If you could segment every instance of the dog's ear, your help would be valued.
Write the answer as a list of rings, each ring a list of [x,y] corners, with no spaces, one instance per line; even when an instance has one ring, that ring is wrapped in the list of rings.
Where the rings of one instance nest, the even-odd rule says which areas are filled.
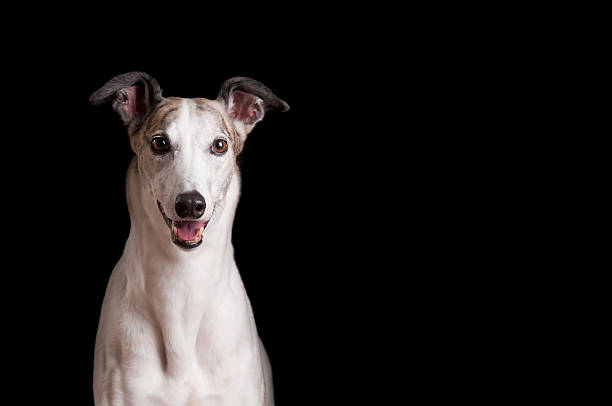
[[[130,133],[137,129],[148,112],[164,98],[161,94],[161,89],[157,81],[151,76],[143,72],[129,72],[115,77],[91,95],[89,99],[90,104],[96,105],[108,102],[112,102],[112,107],[119,115]]]
[[[222,85],[218,95],[217,100],[224,105],[228,114],[240,136],[242,142],[245,141],[247,134],[251,132],[257,122],[261,120],[267,110],[274,108],[283,112],[289,110],[289,105],[278,97],[269,89],[261,83],[253,79],[246,77],[234,77],[225,81]]]

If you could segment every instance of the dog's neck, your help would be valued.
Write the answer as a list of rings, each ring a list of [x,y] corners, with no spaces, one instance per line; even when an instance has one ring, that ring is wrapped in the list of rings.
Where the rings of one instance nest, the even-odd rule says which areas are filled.
[[[131,223],[131,228],[125,250],[134,250],[138,255],[130,255],[130,260],[138,263],[130,264],[131,273],[127,275],[127,292],[143,314],[154,319],[164,348],[159,350],[165,358],[167,374],[179,376],[190,368],[200,341],[210,330],[242,332],[246,328],[255,328],[250,307],[239,305],[235,307],[225,304],[227,291],[244,292],[239,274],[235,265],[231,240],[231,230],[235,211],[239,196],[239,175],[236,168],[222,207],[218,209],[204,231],[202,244],[191,252],[183,251],[171,242],[170,231],[163,219],[154,199],[142,184],[135,160],[128,170],[127,192]],[[238,314],[229,319],[221,313],[219,302]],[[233,302],[249,303],[245,293],[243,298]],[[215,348],[222,357],[224,348]],[[210,340],[205,344],[211,346]]]

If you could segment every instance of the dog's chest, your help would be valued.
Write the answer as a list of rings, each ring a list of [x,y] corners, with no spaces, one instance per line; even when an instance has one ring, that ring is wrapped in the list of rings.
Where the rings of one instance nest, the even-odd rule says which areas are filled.
[[[140,405],[197,406],[201,405],[260,405],[263,394],[263,379],[258,346],[251,345],[247,338],[241,339],[227,340],[225,344],[219,341],[224,336],[213,334],[197,339],[193,350],[181,348],[182,343],[168,341],[164,346],[154,340],[147,339],[153,335],[148,334],[142,337],[132,336],[135,341],[118,349],[121,357],[108,364],[116,364],[105,375],[111,379],[120,382],[125,399],[132,399],[128,404]]]
[[[205,406],[216,405],[220,406],[239,405],[255,405],[260,406],[262,397],[261,386],[256,384],[257,379],[254,375],[246,372],[250,369],[246,367],[235,375],[231,375],[221,371],[207,371],[197,367],[189,374],[180,377],[160,376],[155,379],[150,380],[150,376],[146,379],[139,379],[135,384],[140,387],[134,389],[137,394],[134,404],[140,405]],[[151,384],[157,382],[156,386]]]
[[[254,327],[254,323],[247,298],[235,294],[233,289],[219,296],[219,300],[206,306],[214,311],[192,314],[188,307],[195,308],[194,303],[179,312],[173,312],[161,321],[156,323],[152,314],[147,315],[134,309],[123,313],[121,325],[125,326],[121,345],[122,359],[122,374],[128,390],[135,398],[134,404],[149,405],[195,406],[200,405],[260,405],[263,394],[263,381],[259,343]],[[179,303],[172,303],[175,310],[181,307]]]

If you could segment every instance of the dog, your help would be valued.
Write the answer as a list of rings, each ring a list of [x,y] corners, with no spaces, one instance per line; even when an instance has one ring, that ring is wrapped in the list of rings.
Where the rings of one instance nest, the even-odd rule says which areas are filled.
[[[274,405],[271,369],[268,357],[258,335],[251,306],[235,262],[231,238],[233,220],[240,193],[240,175],[236,158],[243,148],[247,136],[270,109],[289,111],[289,105],[258,81],[245,77],[233,77],[223,83],[216,99],[164,97],[156,79],[144,72],[130,72],[115,77],[90,96],[90,104],[110,103],[127,128],[131,148],[135,154],[127,170],[126,193],[131,226],[124,250],[110,277],[102,305],[95,345],[93,388],[95,404],[99,406],[119,406]]]

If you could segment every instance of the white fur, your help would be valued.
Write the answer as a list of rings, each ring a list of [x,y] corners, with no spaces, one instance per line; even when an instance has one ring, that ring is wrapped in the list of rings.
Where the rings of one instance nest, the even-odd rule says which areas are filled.
[[[123,254],[112,273],[103,303],[96,342],[94,368],[94,397],[97,406],[195,406],[246,405],[273,406],[270,369],[266,355],[258,336],[250,304],[233,257],[231,231],[235,210],[239,198],[240,178],[232,150],[242,146],[230,145],[231,150],[220,156],[210,153],[210,145],[215,138],[222,137],[230,141],[230,137],[219,129],[211,115],[198,112],[192,100],[185,99],[181,102],[180,113],[166,131],[172,145],[178,146],[170,160],[152,154],[145,139],[128,169],[127,192],[131,223],[131,230]],[[175,217],[173,206],[176,194],[197,189],[205,198],[207,206],[203,219],[210,220],[204,232],[202,245],[190,251],[181,250],[171,242],[170,231],[157,207],[157,199],[169,217]]]

